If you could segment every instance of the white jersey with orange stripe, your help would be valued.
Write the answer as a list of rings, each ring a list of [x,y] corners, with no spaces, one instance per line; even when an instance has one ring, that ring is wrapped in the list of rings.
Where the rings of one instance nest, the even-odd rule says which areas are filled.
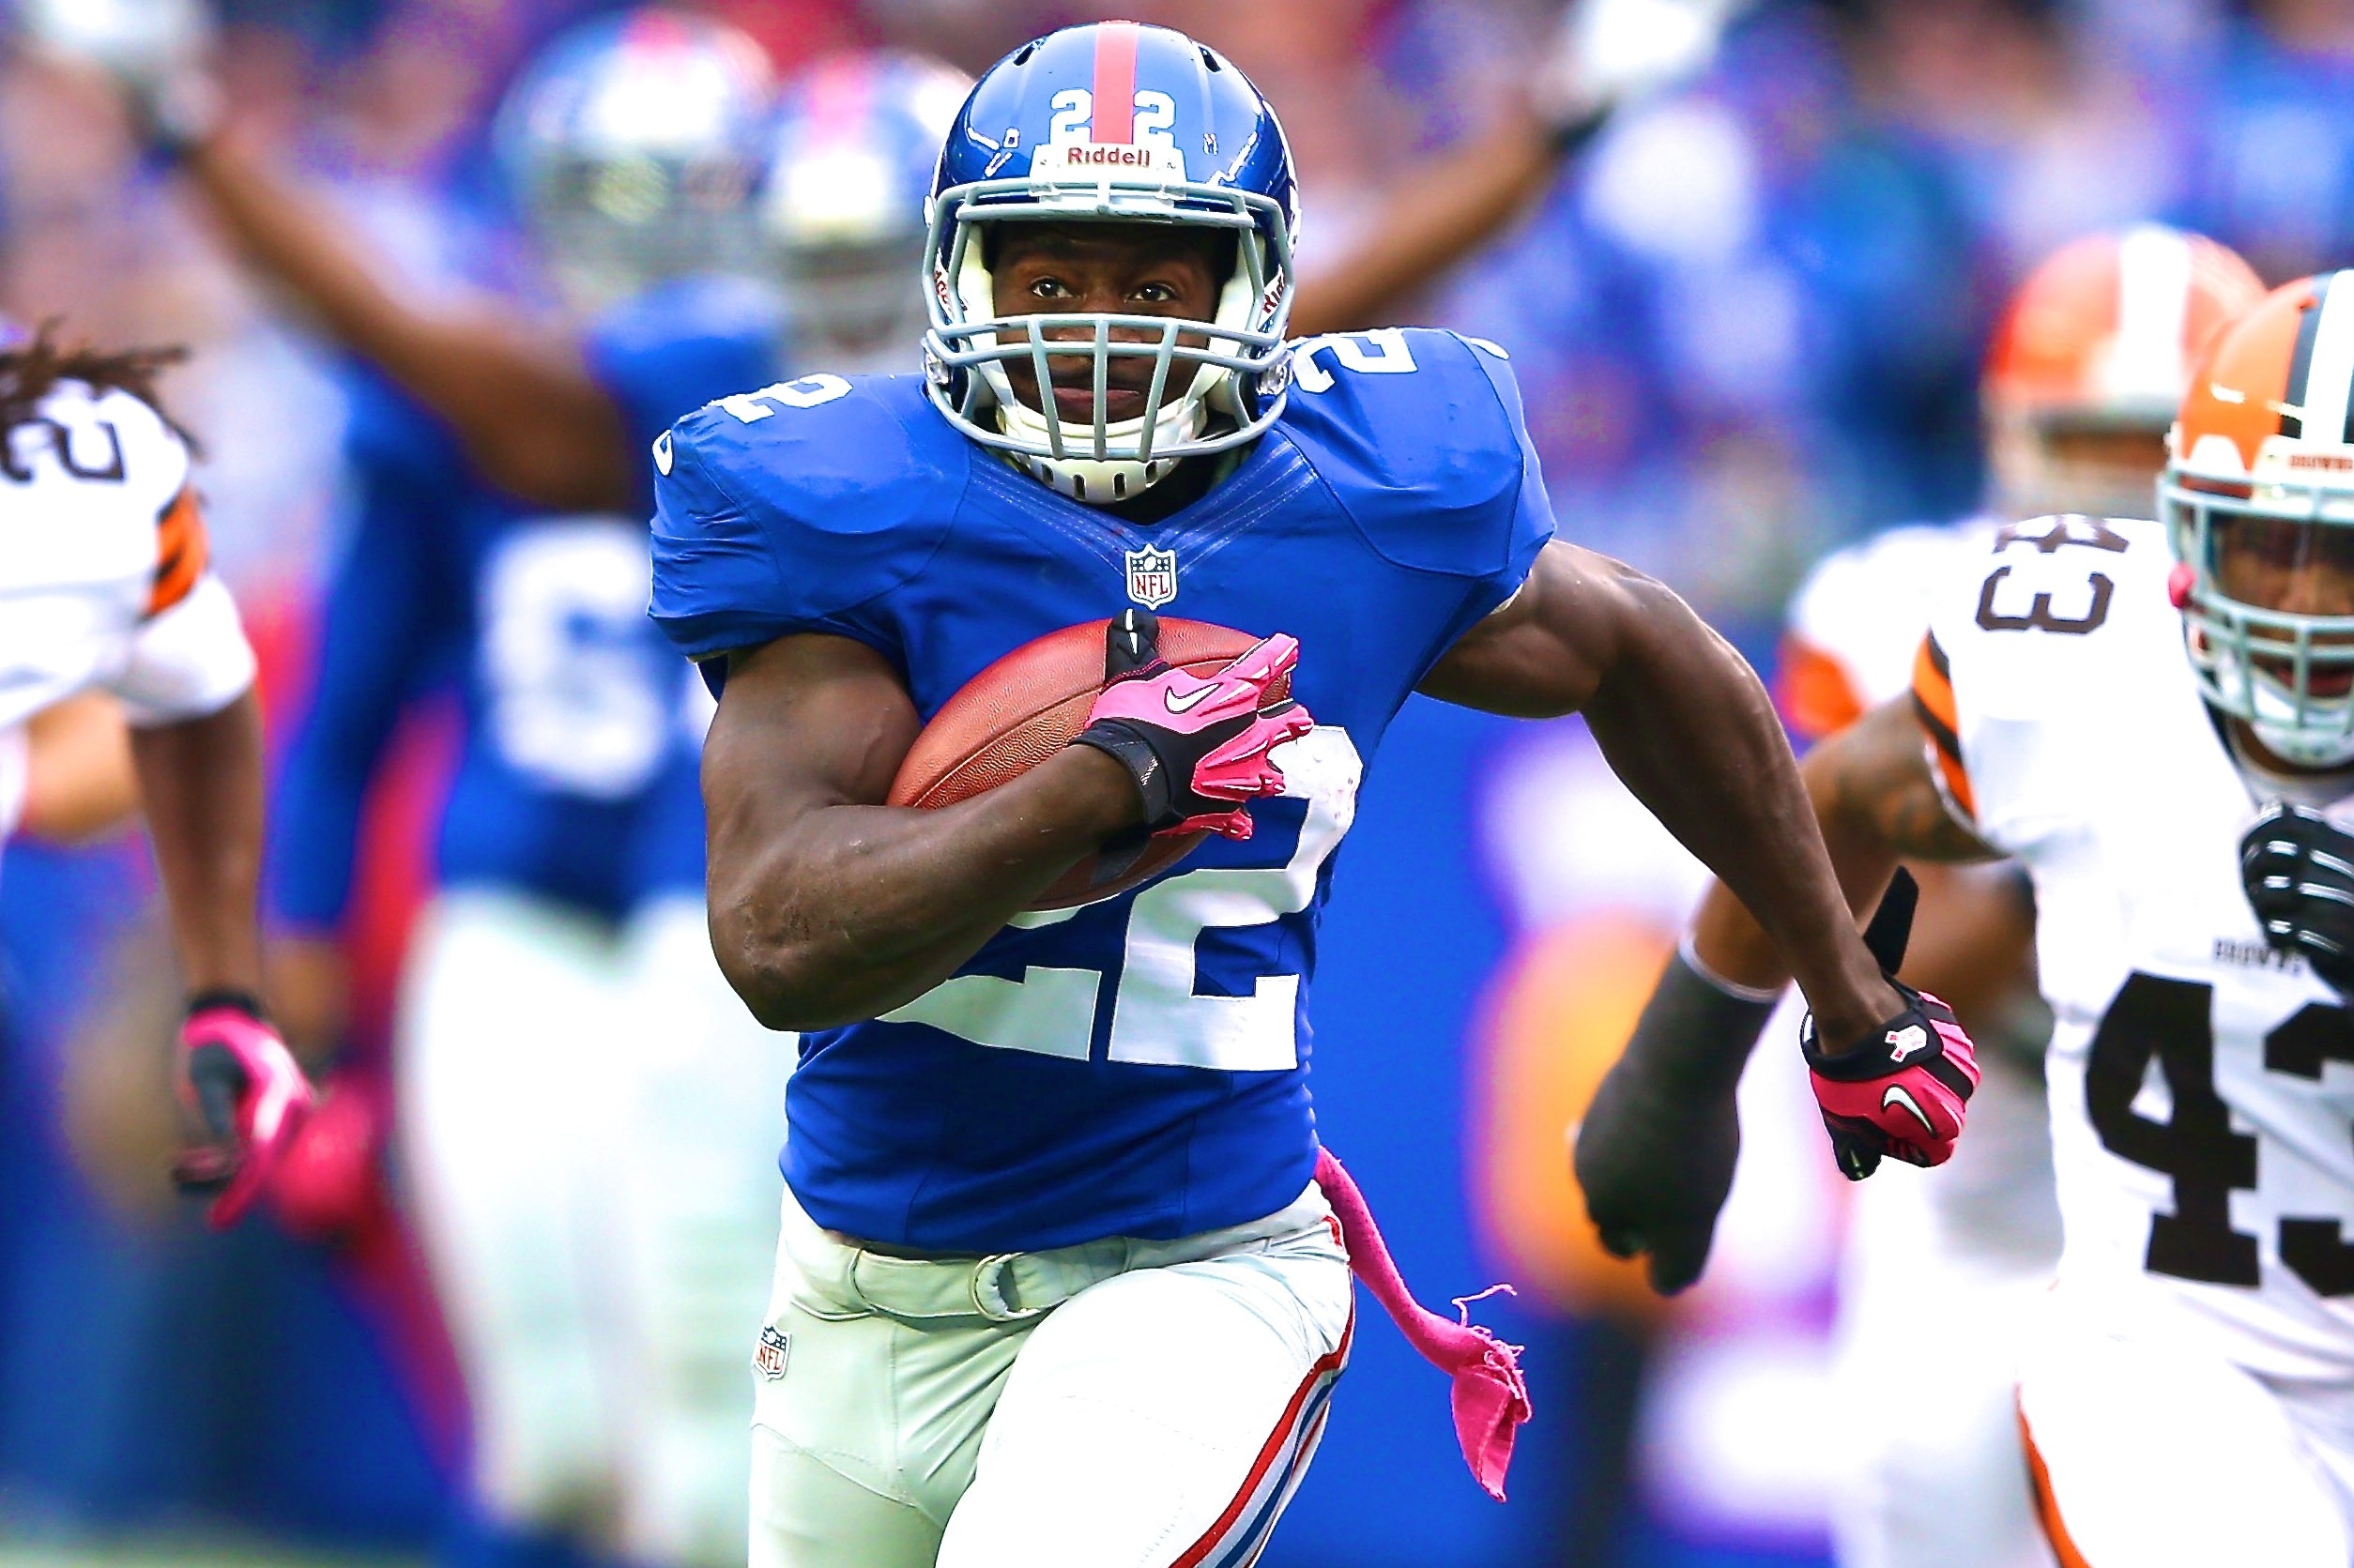
[[[2301,962],[2268,949],[2240,888],[2237,845],[2261,804],[2196,691],[2166,584],[2173,562],[2160,524],[2063,516],[2002,528],[1983,568],[1953,579],[1916,664],[1916,691],[1941,780],[1959,816],[2028,870],[2036,888],[2041,982],[2057,1020],[2048,1063],[2055,1162],[2065,1235],[2060,1279],[2114,1302],[2118,1329],[2197,1340],[2256,1374],[2287,1378],[2354,1378],[2354,1012]]]
[[[134,723],[164,723],[214,712],[240,695],[252,683],[255,662],[226,590],[208,571],[205,526],[185,442],[153,408],[128,392],[65,380],[40,399],[32,417],[7,433],[0,455],[0,729],[15,725],[56,701],[95,686],[115,693]]]
[[[1951,523],[1910,525],[1888,528],[1826,556],[1813,567],[1791,601],[1777,683],[1777,699],[1793,727],[1809,739],[1820,739],[1908,690],[1914,659],[1929,619],[1937,586],[1965,569],[1959,563],[1986,553],[2000,524],[1991,517],[1974,517]]]

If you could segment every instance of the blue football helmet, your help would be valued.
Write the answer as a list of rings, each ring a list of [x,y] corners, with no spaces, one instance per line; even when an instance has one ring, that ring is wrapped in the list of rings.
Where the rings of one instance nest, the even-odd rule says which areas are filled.
[[[752,200],[773,85],[770,64],[760,46],[736,29],[705,18],[658,8],[646,8],[587,23],[559,35],[530,63],[504,98],[494,131],[501,165],[567,297],[586,310],[623,297],[660,279],[690,272],[757,272],[759,264],[757,222]]]
[[[1102,505],[1134,495],[1164,477],[1179,459],[1228,450],[1254,439],[1280,415],[1288,382],[1285,333],[1293,282],[1292,251],[1299,222],[1295,176],[1288,142],[1270,104],[1230,61],[1176,31],[1121,21],[1072,26],[1023,46],[984,74],[955,121],[939,162],[928,210],[926,373],[931,400],[969,437],[1015,456],[1041,480],[1079,500]],[[1016,221],[1169,224],[1226,231],[1238,242],[1213,321],[1084,312],[1005,317],[996,312],[984,228]],[[1093,356],[1093,419],[1075,421],[1019,401],[1005,373],[1009,362],[1027,361],[1047,388],[1048,344],[1057,358]],[[1116,422],[1108,418],[1107,366],[1116,357],[1154,361],[1142,413]]]
[[[797,357],[826,370],[903,369],[925,327],[920,299],[907,285],[923,254],[925,202],[947,131],[972,83],[964,73],[925,56],[893,52],[861,52],[822,59],[788,84],[779,106],[760,209],[765,243],[787,296]]]

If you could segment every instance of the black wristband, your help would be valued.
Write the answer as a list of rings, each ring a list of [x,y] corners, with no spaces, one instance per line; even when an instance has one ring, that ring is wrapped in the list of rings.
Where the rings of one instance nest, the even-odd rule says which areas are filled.
[[[1691,1095],[1720,1096],[1733,1092],[1750,1055],[1778,1004],[1778,998],[1762,999],[1735,995],[1694,967],[1679,949],[1673,956],[1640,1017],[1624,1054],[1674,1090]]]
[[[1136,784],[1141,802],[1143,825],[1150,831],[1175,820],[1169,771],[1154,746],[1132,727],[1116,720],[1102,720],[1090,725],[1070,742],[1100,750],[1124,765]]]
[[[201,1012],[221,1008],[227,1008],[241,1012],[258,1021],[267,1022],[268,1015],[259,997],[249,991],[233,987],[215,987],[192,994],[188,1000],[184,1016],[192,1017]]]

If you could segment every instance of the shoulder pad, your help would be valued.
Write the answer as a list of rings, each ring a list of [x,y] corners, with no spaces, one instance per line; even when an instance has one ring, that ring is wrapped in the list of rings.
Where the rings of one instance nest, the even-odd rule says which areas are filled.
[[[588,331],[586,348],[592,373],[623,410],[634,444],[649,443],[677,418],[717,398],[764,385],[776,374],[783,316],[772,293],[747,281],[716,277],[679,279],[638,295],[604,313]]]
[[[2054,716],[2098,708],[2115,696],[2112,676],[2131,682],[2132,671],[2154,656],[2180,658],[2181,622],[2165,591],[2172,560],[2163,526],[2154,522],[2079,517],[2043,517],[1997,528],[1981,550],[1964,554],[1951,563],[1932,606],[1931,632],[1952,669],[1965,714],[2006,719]]]
[[[60,433],[47,442],[46,457],[82,476],[113,480],[96,489],[119,495],[130,514],[151,523],[179,494],[190,480],[191,461],[186,443],[154,407],[129,392],[115,388],[96,392],[79,381],[62,381],[41,399],[38,414]],[[10,435],[21,456],[33,434],[22,425]]]
[[[1498,571],[1511,554],[1516,506],[1529,499],[1551,525],[1538,464],[1526,437],[1517,387],[1504,349],[1437,328],[1392,328],[1304,339],[1292,348],[1293,389],[1281,422],[1377,553],[1399,566],[1454,575],[1483,575]]]
[[[757,645],[795,631],[850,631],[838,617],[907,580],[928,557],[951,524],[970,471],[969,446],[930,408],[917,376],[848,378],[821,373],[723,399],[680,420],[654,444],[657,509],[652,525],[654,572],[651,615],[693,659]]]
[[[1947,788],[1991,845],[2023,855],[2077,819],[2088,799],[2084,784],[2102,761],[2135,754],[2161,707],[2190,693],[2181,619],[2166,594],[2172,560],[2162,525],[2145,521],[2046,516],[1997,529],[1985,551],[1962,557],[1943,585],[1915,671],[1915,699],[1943,766]]]
[[[1986,554],[1995,531],[1993,523],[1975,520],[1954,525],[1910,525],[1888,529],[1826,556],[1811,571],[1792,598],[1786,626],[1792,658],[1817,657],[1834,665],[1858,708],[1869,708],[1903,693],[1909,681],[1914,657],[1944,585]]]

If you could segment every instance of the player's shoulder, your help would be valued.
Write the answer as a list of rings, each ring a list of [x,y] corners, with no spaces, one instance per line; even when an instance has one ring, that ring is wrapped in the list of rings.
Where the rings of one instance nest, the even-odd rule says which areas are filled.
[[[1396,327],[1307,338],[1292,344],[1292,388],[1280,425],[1378,552],[1402,564],[1424,570],[1468,574],[1492,570],[1491,555],[1510,530],[1518,496],[1537,473],[1507,352],[1493,343],[1435,328]]]
[[[1941,582],[1956,573],[1958,561],[1983,552],[1995,529],[1991,521],[1971,520],[1960,523],[1903,525],[1883,530],[1832,552],[1812,567],[1790,601],[1777,686],[1786,719],[1809,738],[1819,738],[1849,723],[1865,710],[1903,693]]]
[[[605,311],[586,334],[586,350],[593,373],[626,410],[636,441],[649,441],[681,412],[772,379],[780,360],[785,319],[775,293],[745,279],[691,276],[653,286]]]
[[[2167,592],[2173,563],[2163,525],[2142,520],[2053,516],[2000,525],[1988,536],[1985,548],[1963,554],[1939,586],[1931,617],[1927,656],[1948,669],[1962,714],[1983,720],[2101,723],[2117,715],[2122,694],[2148,689],[2153,677],[2181,659],[2181,620]]]
[[[829,535],[885,532],[937,500],[943,489],[962,488],[970,466],[969,444],[932,408],[918,374],[839,376],[821,373],[720,397],[677,420],[655,445],[655,468],[672,494],[705,493],[794,525]]]
[[[11,467],[36,483],[69,484],[87,489],[81,505],[94,505],[109,495],[118,495],[130,510],[150,519],[187,485],[192,456],[180,434],[160,411],[133,392],[115,388],[95,388],[77,379],[61,379],[41,396],[34,420],[18,425],[8,434]]]
[[[588,327],[590,342],[624,348],[650,348],[698,341],[773,340],[783,327],[783,305],[774,291],[753,280],[727,275],[690,275],[665,281],[633,295],[603,311]]]
[[[787,626],[822,619],[881,594],[921,566],[953,519],[970,473],[971,448],[930,405],[919,375],[842,377],[823,373],[722,398],[680,419],[653,444],[656,481],[654,617],[696,657],[772,637]]]
[[[1892,600],[1922,607],[1935,595],[1939,583],[1958,572],[1960,562],[1987,553],[1998,527],[1991,519],[1974,518],[1959,522],[1905,524],[1886,528],[1827,554],[1810,569],[1791,601],[1789,621],[1792,632],[1827,645],[1837,642],[1842,628],[1858,612]]]

